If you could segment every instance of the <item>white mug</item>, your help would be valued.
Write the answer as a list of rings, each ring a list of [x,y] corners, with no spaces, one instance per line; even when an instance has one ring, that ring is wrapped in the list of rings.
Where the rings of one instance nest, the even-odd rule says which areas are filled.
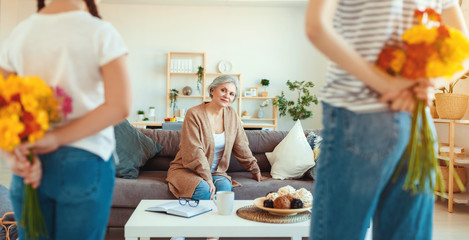
[[[231,215],[233,210],[234,198],[234,192],[228,191],[217,191],[215,195],[213,200],[216,206],[217,206],[218,212],[221,215]]]

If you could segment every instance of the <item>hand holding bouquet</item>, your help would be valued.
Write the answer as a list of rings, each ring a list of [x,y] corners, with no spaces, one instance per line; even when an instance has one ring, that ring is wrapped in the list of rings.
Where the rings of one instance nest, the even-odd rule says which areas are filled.
[[[415,11],[414,16],[418,24],[404,32],[398,44],[384,47],[379,55],[376,63],[378,67],[392,75],[420,81],[443,77],[449,80],[458,72],[464,70],[463,62],[469,58],[469,41],[457,30],[442,24],[440,15],[432,9],[428,8],[424,11]],[[427,184],[433,189],[437,184],[444,193],[444,185],[438,165],[438,160],[435,152],[436,140],[432,133],[429,123],[431,119],[426,103],[422,100],[417,99],[412,118],[412,124],[409,143],[396,171],[395,178],[402,170],[407,161],[407,171],[404,189],[410,190],[414,193],[424,192]],[[455,174],[457,184],[463,189],[462,183]],[[436,172],[436,179],[431,176]]]
[[[33,143],[42,138],[52,124],[58,123],[67,116],[67,113],[71,112],[71,100],[62,89],[58,88],[53,89],[45,84],[39,77],[22,77],[15,75],[11,75],[5,80],[0,73],[0,149],[12,151],[21,143],[27,141]],[[29,184],[25,186],[24,195],[23,213],[21,218],[20,225],[24,227],[27,239],[36,239],[42,236],[47,236],[47,230],[42,215],[39,204],[36,190]],[[28,159],[32,164],[34,160],[34,152],[30,150],[28,155]]]

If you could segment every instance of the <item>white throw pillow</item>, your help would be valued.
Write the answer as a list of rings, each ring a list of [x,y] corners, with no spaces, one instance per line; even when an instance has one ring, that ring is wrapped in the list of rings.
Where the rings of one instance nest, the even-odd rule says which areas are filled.
[[[273,152],[266,152],[267,158],[271,165],[271,176],[275,179],[284,179],[301,178],[307,170],[315,165],[314,158],[314,153],[307,141],[300,122],[299,119],[287,135],[275,148]]]

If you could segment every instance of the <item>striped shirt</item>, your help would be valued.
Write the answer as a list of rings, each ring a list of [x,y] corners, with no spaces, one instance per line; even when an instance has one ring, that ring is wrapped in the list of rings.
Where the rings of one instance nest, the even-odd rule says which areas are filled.
[[[441,13],[442,10],[458,4],[458,0],[339,0],[334,19],[334,28],[341,35],[369,62],[375,62],[383,46],[394,41],[398,41],[405,30],[413,26],[413,15],[415,9],[423,10],[428,7],[432,8]],[[379,94],[375,91],[334,63],[330,63],[328,70],[326,84],[320,92],[319,97],[321,100],[336,107],[343,107],[356,112],[374,112],[383,111],[388,109],[388,105],[378,101]]]

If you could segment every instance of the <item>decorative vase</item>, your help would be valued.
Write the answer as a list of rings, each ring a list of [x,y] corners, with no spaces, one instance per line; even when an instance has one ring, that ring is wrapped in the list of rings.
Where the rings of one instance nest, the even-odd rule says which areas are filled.
[[[445,93],[435,93],[436,103],[436,108],[438,115],[441,119],[452,119],[457,120],[462,119],[465,114],[469,98],[469,96],[463,94]]]
[[[259,108],[258,113],[258,118],[264,118],[264,110],[261,106],[261,108]]]

